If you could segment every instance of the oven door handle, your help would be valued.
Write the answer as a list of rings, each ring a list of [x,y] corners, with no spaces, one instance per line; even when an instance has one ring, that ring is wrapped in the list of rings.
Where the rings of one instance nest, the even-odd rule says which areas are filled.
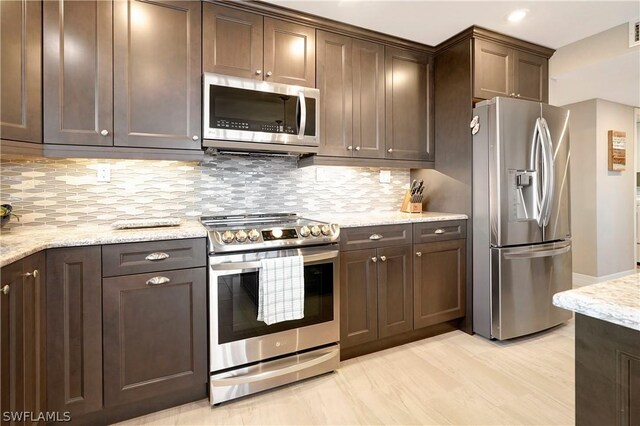
[[[248,262],[227,262],[210,265],[211,269],[218,271],[235,270],[254,269],[258,269],[262,266],[260,261],[252,261]],[[316,262],[318,261],[329,260],[337,257],[339,252],[337,249],[330,251],[314,254],[303,255],[304,263]]]
[[[332,351],[330,352],[318,357],[302,363],[290,365],[282,368],[268,371],[264,371],[254,374],[235,376],[217,379],[212,378],[210,383],[214,386],[229,386],[250,383],[269,379],[304,370],[327,361],[338,356],[338,351]]]

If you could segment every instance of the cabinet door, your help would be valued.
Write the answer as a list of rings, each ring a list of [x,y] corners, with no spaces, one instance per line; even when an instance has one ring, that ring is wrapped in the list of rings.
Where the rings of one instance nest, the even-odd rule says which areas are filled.
[[[378,336],[378,312],[377,297],[378,293],[377,282],[377,255],[375,249],[370,249],[341,252],[340,269],[340,303],[341,307],[340,316],[340,347],[345,348],[376,340]]]
[[[510,96],[514,90],[513,81],[512,81],[514,69],[514,50],[501,45],[477,39],[474,42],[474,75],[473,80],[474,84],[473,95],[475,99],[490,99],[497,96]]]
[[[21,0],[17,1],[0,1],[0,50],[2,54],[0,60],[0,126],[1,139],[42,143],[42,96],[41,91],[42,83],[41,64],[42,30],[42,5],[40,1]]]
[[[433,89],[432,62],[428,55],[411,51],[385,47],[386,96],[386,158],[412,160],[432,160],[434,155],[433,140],[433,118],[432,103]]]
[[[199,1],[153,1],[130,0],[114,2],[114,104],[115,124],[114,145],[120,146],[201,150],[201,6]]]
[[[465,239],[419,244],[414,245],[414,325],[416,329],[448,321],[465,315]]]
[[[322,31],[318,31],[317,50],[317,86],[320,91],[321,102],[320,107],[320,140],[319,151],[320,155],[343,156],[351,156],[353,151],[352,134],[352,100],[353,92],[352,69],[352,38]]]
[[[43,251],[26,258],[22,261],[23,270],[22,289],[22,305],[21,309],[22,325],[23,343],[21,356],[24,364],[23,380],[24,410],[34,413],[46,412],[46,299],[45,288],[46,269],[45,252]]]
[[[0,408],[2,413],[10,411],[14,412],[22,410],[24,400],[21,383],[24,372],[24,366],[19,349],[22,345],[22,333],[17,332],[22,329],[18,311],[22,303],[22,262],[16,262],[2,268],[0,272],[0,394]]]
[[[548,102],[548,60],[543,57],[520,51],[515,51],[514,56],[515,60],[514,67],[514,91],[517,97],[524,99],[542,102]]]
[[[405,245],[378,249],[378,304],[379,326],[379,337],[382,338],[413,330],[413,298],[411,245]]]
[[[263,51],[263,17],[259,15],[209,3],[203,1],[203,47],[203,71],[231,75],[244,78],[250,78],[262,81]]]
[[[315,87],[315,28],[270,18],[264,18],[264,77],[265,81],[311,87]]]
[[[59,0],[44,2],[44,135],[46,143],[108,146],[113,145],[112,11],[112,3],[108,1],[79,1]]]
[[[385,84],[384,61],[384,45],[354,39],[352,49],[353,85],[353,135],[354,157],[373,158],[385,158]],[[327,98],[322,98],[325,102]]]
[[[108,278],[103,280],[104,364],[105,407],[110,407],[164,395],[192,386],[205,386],[207,378],[206,268],[194,268],[175,271]]]
[[[47,251],[47,284],[46,288],[47,318],[47,403],[49,411],[69,411],[73,417],[101,409],[102,405],[102,345],[101,290],[101,246],[52,249]]]

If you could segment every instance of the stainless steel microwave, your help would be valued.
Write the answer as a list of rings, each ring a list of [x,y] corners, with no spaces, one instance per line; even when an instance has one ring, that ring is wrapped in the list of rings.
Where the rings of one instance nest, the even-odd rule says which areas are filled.
[[[319,89],[260,81],[209,73],[204,73],[203,128],[203,146],[214,148],[249,151],[274,151],[296,153],[317,153],[319,141]]]

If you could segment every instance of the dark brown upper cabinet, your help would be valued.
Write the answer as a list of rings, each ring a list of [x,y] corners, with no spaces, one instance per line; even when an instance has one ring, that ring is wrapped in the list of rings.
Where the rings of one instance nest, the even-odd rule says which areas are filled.
[[[44,2],[44,139],[47,143],[81,145],[113,146],[113,44],[112,39],[113,31],[112,18],[113,6],[111,1],[77,1],[60,0]]]
[[[489,99],[497,96],[514,97],[530,100],[544,102],[548,102],[548,58],[523,51],[497,43],[479,39],[474,39],[474,46],[473,97],[478,100]]]
[[[458,239],[438,242],[417,244],[414,245],[414,268],[413,272],[414,292],[414,328],[418,329],[465,316],[466,256],[465,249],[466,239]]]
[[[205,388],[207,382],[206,283],[206,268],[193,268],[107,278],[103,279],[102,292],[103,307],[104,387],[105,407],[112,407],[147,399],[170,395],[178,390],[193,387]],[[149,283],[155,277],[163,278],[166,282],[162,284]]]
[[[42,62],[41,58],[42,38],[42,5],[40,1],[22,0],[18,1],[0,1],[0,49],[2,53],[0,61],[0,126],[0,138],[8,140],[42,143]]]
[[[201,150],[201,5],[199,1],[153,1],[130,0],[114,2],[114,29],[114,145],[126,147],[171,148]]]
[[[392,159],[415,160],[427,160],[431,161],[435,160],[433,129],[433,64],[429,55],[422,53],[389,47],[385,47],[386,96],[386,158]]]
[[[46,328],[45,317],[46,313],[45,286],[45,253],[41,252],[2,268],[0,275],[2,279],[0,283],[0,409],[2,413],[11,412],[23,412],[40,413],[46,411],[46,383],[45,379],[46,347]],[[3,418],[2,424],[6,424]]]
[[[317,86],[321,93],[320,155],[369,158],[385,158],[384,130],[384,46],[318,30],[317,37]]]
[[[223,6],[203,3],[203,71],[224,74],[245,78],[310,87],[315,87],[315,28],[264,16]]]
[[[257,14],[217,5],[211,3],[203,2],[203,69],[207,72],[218,73],[259,80],[263,80],[263,17]]]
[[[69,412],[74,417],[102,409],[102,342],[101,293],[101,247],[97,246],[52,249],[47,251],[47,284],[46,288],[47,310],[47,402],[49,411]]]

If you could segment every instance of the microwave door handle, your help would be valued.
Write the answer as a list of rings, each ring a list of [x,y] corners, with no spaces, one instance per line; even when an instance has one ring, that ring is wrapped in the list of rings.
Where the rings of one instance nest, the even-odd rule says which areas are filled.
[[[298,104],[300,120],[299,125],[298,139],[303,139],[305,134],[306,124],[306,99],[303,92],[299,92],[298,97]]]

